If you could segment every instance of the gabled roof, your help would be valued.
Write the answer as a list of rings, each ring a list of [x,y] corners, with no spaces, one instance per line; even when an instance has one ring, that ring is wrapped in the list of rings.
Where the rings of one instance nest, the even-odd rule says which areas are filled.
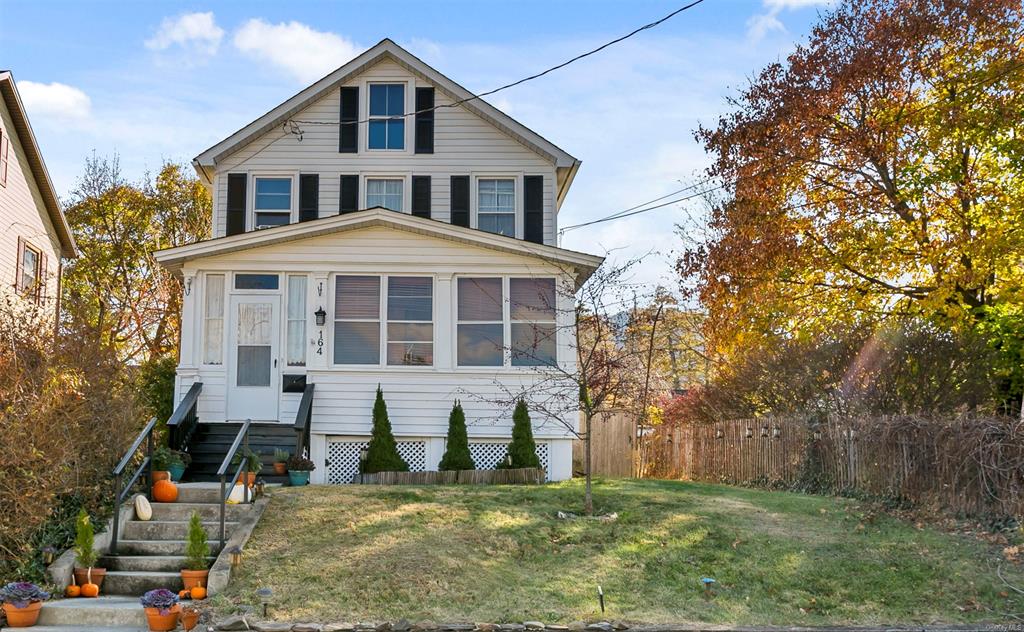
[[[414,74],[430,82],[454,101],[473,98],[473,94],[388,38],[379,43],[279,105],[222,141],[209,148],[194,158],[193,163],[204,178],[211,179],[206,169],[215,167],[223,159],[280,124],[321,97],[331,89],[357,75],[383,59],[390,59]],[[558,200],[560,204],[580,164],[578,160],[546,139],[510,117],[482,99],[474,99],[460,104],[554,164],[559,172]]]
[[[0,71],[0,92],[13,121],[16,133],[24,150],[34,179],[42,197],[48,214],[58,236],[64,258],[75,258],[78,254],[77,247],[46,167],[12,75],[11,71]]]
[[[603,261],[603,257],[525,241],[505,236],[453,225],[446,222],[418,217],[378,207],[365,210],[207,240],[188,245],[157,251],[155,257],[158,263],[180,277],[184,263],[194,260],[315,237],[374,227],[383,227],[438,238],[495,251],[537,258],[574,271],[579,284],[585,281]]]

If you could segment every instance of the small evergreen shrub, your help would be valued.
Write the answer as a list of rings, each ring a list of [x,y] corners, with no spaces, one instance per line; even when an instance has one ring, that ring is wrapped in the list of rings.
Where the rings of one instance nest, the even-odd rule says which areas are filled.
[[[209,551],[206,532],[202,525],[201,519],[198,512],[193,511],[189,523],[187,539],[187,545],[185,553],[185,569],[195,571],[207,570],[208,567],[207,558]]]
[[[449,416],[446,450],[439,464],[439,470],[443,471],[460,470],[474,470],[476,467],[470,453],[464,412],[459,401],[457,399]]]
[[[81,568],[90,568],[96,565],[97,559],[97,553],[94,549],[94,529],[88,513],[83,506],[79,512],[76,522],[75,553],[79,564]]]
[[[536,445],[532,433],[532,427],[526,403],[521,398],[516,405],[513,416],[512,440],[509,445],[507,454],[509,458],[503,459],[498,464],[498,469],[515,468],[541,468],[540,460],[536,453]]]
[[[372,435],[369,443],[366,460],[362,465],[362,473],[373,473],[393,471],[409,471],[409,466],[398,453],[396,440],[393,435],[381,388],[378,386],[373,412],[373,422]]]

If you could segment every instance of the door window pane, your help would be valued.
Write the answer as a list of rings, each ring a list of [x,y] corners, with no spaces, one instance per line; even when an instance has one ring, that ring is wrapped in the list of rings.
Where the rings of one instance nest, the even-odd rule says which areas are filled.
[[[238,308],[238,318],[236,335],[237,347],[237,374],[236,385],[241,386],[269,386],[271,377],[272,345],[272,322],[273,306],[268,303],[239,303]]]
[[[279,276],[275,274],[235,274],[235,289],[242,290],[277,290],[279,287]]]
[[[335,303],[334,360],[335,364],[380,364],[380,276],[337,276],[336,280]]]

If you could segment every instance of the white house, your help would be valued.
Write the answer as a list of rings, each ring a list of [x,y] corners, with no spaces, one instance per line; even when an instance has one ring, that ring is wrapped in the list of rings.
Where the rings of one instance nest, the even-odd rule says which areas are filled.
[[[196,157],[193,165],[213,194],[213,239],[156,253],[158,261],[183,279],[185,289],[177,397],[183,398],[194,382],[202,382],[197,408],[201,422],[252,420],[294,424],[304,384],[314,384],[309,457],[317,463],[313,483],[351,482],[361,447],[369,438],[375,388],[382,386],[399,449],[413,470],[435,469],[444,451],[448,415],[455,399],[462,400],[477,467],[493,466],[503,453],[511,431],[510,394],[530,394],[542,384],[548,393],[554,376],[575,366],[572,292],[603,262],[601,257],[556,248],[557,214],[581,162],[453,82],[390,40],[385,40]],[[532,416],[538,451],[553,480],[571,477],[571,431],[577,416],[577,391],[564,381],[564,413],[557,419],[536,409]]]
[[[51,309],[56,314],[59,300],[62,259],[76,258],[77,248],[49,175],[11,71],[0,71],[0,279],[5,292],[10,290],[23,300]]]

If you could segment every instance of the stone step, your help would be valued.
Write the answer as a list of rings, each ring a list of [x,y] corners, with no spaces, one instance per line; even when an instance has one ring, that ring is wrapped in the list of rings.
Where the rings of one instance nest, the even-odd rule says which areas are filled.
[[[165,588],[176,593],[182,589],[183,585],[179,569],[174,571],[108,571],[104,580],[103,591],[109,595],[125,595],[140,596],[150,590]]]
[[[176,502],[175,503],[151,503],[153,511],[152,520],[163,521],[189,521],[193,512],[198,512],[202,521],[219,521],[221,504]],[[225,508],[226,521],[236,522],[251,509],[251,505],[233,504],[227,504]]]
[[[186,540],[189,525],[188,521],[143,521],[133,520],[126,523],[123,528],[122,537],[128,540]],[[219,522],[203,522],[202,524],[209,540],[219,536]],[[229,535],[238,522],[225,522],[225,533]]]
[[[184,483],[178,485],[178,498],[175,504],[185,503],[218,504],[222,501],[219,484],[203,483]],[[160,503],[152,503],[155,505]]]
[[[144,625],[140,627],[136,625],[121,626],[101,625],[47,625],[43,626],[37,625],[32,628],[32,632],[148,632],[148,627]]]
[[[117,556],[104,556],[100,559],[99,566],[110,571],[176,572],[184,568],[185,556],[174,556],[152,555],[147,556],[131,555],[119,555]],[[208,562],[211,566],[215,559],[214,557],[207,557]]]
[[[187,544],[186,540],[128,540],[120,539],[118,543],[118,554],[133,556],[184,556]],[[220,550],[219,534],[217,538],[209,538],[210,555],[216,556]]]
[[[137,597],[123,596],[102,596],[97,598],[83,598],[55,600],[46,602],[41,610],[38,625],[32,630],[39,631],[44,626],[136,626],[132,629],[147,629],[146,617]],[[75,630],[90,629],[79,627]]]

